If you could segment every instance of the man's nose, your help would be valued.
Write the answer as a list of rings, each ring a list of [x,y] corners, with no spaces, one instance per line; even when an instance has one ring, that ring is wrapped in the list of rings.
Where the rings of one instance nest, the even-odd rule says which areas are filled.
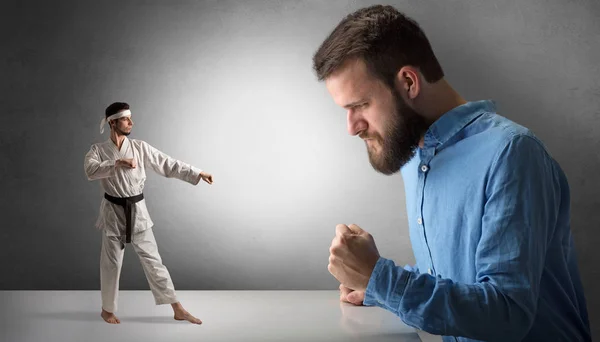
[[[367,128],[367,125],[363,118],[353,110],[348,110],[347,115],[347,129],[349,134],[353,136],[359,134]]]

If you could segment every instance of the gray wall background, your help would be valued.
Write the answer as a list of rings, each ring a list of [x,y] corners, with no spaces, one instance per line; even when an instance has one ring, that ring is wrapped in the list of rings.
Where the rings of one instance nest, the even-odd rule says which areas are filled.
[[[244,289],[336,289],[338,284],[327,270],[328,249],[337,223],[357,223],[373,234],[381,254],[402,264],[414,262],[408,237],[402,176],[382,176],[371,169],[362,141],[347,136],[344,111],[334,105],[323,84],[317,82],[311,68],[311,54],[344,15],[373,1],[125,1],[116,2],[47,1],[4,1],[0,13],[2,44],[0,95],[0,207],[1,211],[0,290],[98,290],[100,234],[93,228],[102,194],[98,184],[85,180],[82,161],[91,144],[107,139],[97,131],[105,107],[114,100],[131,103],[135,125],[132,137],[143,139],[174,157],[212,172],[215,184],[196,187],[149,173],[145,192],[160,251],[178,290]],[[599,147],[600,133],[600,43],[599,4],[593,1],[455,1],[387,1],[416,19],[429,37],[451,83],[469,100],[496,99],[501,114],[532,129],[545,143],[567,173],[572,189],[572,223],[595,337],[600,338],[600,252]],[[135,254],[127,248],[121,282],[121,289],[149,289]]]

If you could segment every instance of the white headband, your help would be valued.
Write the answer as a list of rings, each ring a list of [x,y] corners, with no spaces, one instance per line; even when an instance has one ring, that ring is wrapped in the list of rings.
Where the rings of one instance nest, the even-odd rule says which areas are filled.
[[[112,120],[127,116],[130,117],[131,115],[131,111],[129,110],[124,110],[120,112],[119,112],[108,117],[102,119],[100,125],[100,134],[103,134],[104,130],[104,125],[108,122]]]

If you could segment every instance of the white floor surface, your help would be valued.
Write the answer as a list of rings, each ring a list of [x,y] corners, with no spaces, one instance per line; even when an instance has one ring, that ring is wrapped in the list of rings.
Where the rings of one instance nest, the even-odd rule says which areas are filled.
[[[202,320],[204,324],[198,325],[174,320],[170,305],[156,306],[150,291],[120,291],[118,316],[122,324],[114,325],[105,323],[100,316],[100,291],[0,291],[0,342],[60,342],[74,341],[87,342],[152,341],[203,342],[221,341],[225,342],[310,341],[350,342],[355,341],[384,342],[440,341],[441,339],[419,332],[405,324],[391,313],[377,307],[359,307],[339,302],[339,291],[178,291],[179,300],[188,311]]]

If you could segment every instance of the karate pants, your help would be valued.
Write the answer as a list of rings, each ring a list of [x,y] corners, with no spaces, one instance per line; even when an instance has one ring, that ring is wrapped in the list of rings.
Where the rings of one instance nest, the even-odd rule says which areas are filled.
[[[170,304],[178,302],[175,292],[174,286],[167,268],[163,264],[157,248],[156,241],[152,229],[150,228],[136,234],[132,234],[131,243],[140,260],[150,288],[155,300],[156,305],[166,304]],[[100,266],[102,308],[109,312],[116,312],[118,298],[119,282],[123,259],[124,251],[121,247],[124,240],[116,236],[108,236],[102,231],[102,242]]]

